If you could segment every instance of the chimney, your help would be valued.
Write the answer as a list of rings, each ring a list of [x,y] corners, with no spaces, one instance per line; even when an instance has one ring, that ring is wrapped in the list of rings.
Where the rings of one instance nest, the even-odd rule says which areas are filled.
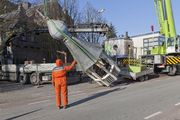
[[[126,35],[124,40],[133,40],[129,38],[128,33],[126,30]]]
[[[22,2],[22,7],[26,10],[30,8],[31,7],[31,3],[27,2]]]
[[[7,9],[5,5],[3,9],[4,10],[4,14],[7,13]]]
[[[126,39],[130,38],[128,36],[128,32],[126,30]]]
[[[18,10],[21,10],[22,5],[23,4],[19,3]]]

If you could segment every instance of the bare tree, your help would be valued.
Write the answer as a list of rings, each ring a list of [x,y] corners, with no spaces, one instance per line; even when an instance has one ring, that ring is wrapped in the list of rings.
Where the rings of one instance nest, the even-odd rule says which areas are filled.
[[[80,18],[79,7],[79,1],[77,0],[58,0],[58,1],[61,5],[63,8],[64,12],[67,16],[66,15],[66,19],[65,23],[68,25],[72,25],[80,22]]]
[[[97,16],[98,10],[93,7],[90,2],[87,2],[87,3],[83,9],[81,13],[82,16],[81,17],[82,23],[89,23],[102,22],[106,22],[106,19],[101,16],[103,15],[99,14]],[[79,33],[79,38],[89,42],[99,43],[100,41],[100,35],[97,33]]]

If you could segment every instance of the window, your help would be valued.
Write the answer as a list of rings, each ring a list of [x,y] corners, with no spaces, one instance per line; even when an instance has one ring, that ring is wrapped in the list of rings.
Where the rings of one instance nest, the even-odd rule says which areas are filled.
[[[23,34],[17,39],[21,40],[26,41],[26,34]]]
[[[158,46],[158,40],[157,42],[153,42],[149,43],[149,47],[150,46],[154,47],[152,46]]]
[[[170,38],[168,38],[167,43],[167,47],[172,46],[174,46],[174,37]]]
[[[31,42],[34,42],[34,35],[31,35]]]
[[[149,40],[148,39],[144,39],[144,42],[149,42]]]
[[[148,43],[144,43],[144,47],[148,47],[150,45]]]
[[[26,27],[26,25],[24,24],[22,24],[22,27]]]
[[[144,44],[143,42],[143,47],[148,47],[148,50],[146,51],[144,51],[144,56],[146,53],[150,54],[152,47],[159,46],[161,46],[164,41],[165,43],[165,38],[163,37],[156,37],[152,38],[147,38],[143,40]]]

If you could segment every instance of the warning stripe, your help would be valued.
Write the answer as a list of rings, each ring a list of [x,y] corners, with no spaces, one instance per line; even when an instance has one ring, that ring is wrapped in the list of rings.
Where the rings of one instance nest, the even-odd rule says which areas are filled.
[[[170,59],[176,63],[179,63],[173,58]]]
[[[166,58],[166,62],[167,60],[166,64],[169,65],[176,64],[180,63],[180,57],[168,57],[170,58]],[[129,63],[130,62],[130,64],[135,64],[134,63],[138,64],[140,60],[138,59],[130,59],[131,60],[129,61],[129,59],[125,59],[123,61],[123,64],[129,64]]]
[[[167,58],[168,60],[174,64],[176,64],[169,58]]]
[[[173,64],[168,60],[167,60],[167,64]]]
[[[132,64],[136,64],[134,63],[138,64],[140,60],[138,59],[130,59],[130,61],[129,61],[129,58],[128,60],[124,59],[123,62],[123,64],[129,64],[129,63],[130,62],[131,65]]]
[[[179,63],[180,61],[180,60],[175,57],[175,58]]]

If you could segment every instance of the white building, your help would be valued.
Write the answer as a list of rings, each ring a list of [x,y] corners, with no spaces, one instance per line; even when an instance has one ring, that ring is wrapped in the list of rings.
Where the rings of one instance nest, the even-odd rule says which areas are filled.
[[[152,48],[153,47],[157,46],[161,46],[164,41],[165,43],[165,36],[160,34],[160,32],[158,31],[153,33],[152,32],[138,35],[131,36],[129,37],[133,40],[134,46],[135,47],[147,47],[147,50],[144,50],[142,53],[142,55],[146,54],[147,52],[149,55]]]
[[[160,34],[160,33],[161,32],[157,31],[153,33],[152,32],[148,33],[142,34],[131,36],[128,37],[126,34],[126,38],[115,38],[109,39],[109,44],[111,52],[111,55],[117,58],[126,57],[128,57],[129,52],[125,52],[123,52],[127,50],[128,51],[128,47],[147,47],[147,51],[145,48],[142,52],[142,55],[145,55],[146,53],[150,54],[150,49],[151,51],[152,47],[159,46],[161,46],[164,41],[165,43],[165,36]],[[127,42],[130,44],[124,44],[126,43],[122,41],[132,41],[132,44],[129,43],[131,42]],[[114,46],[117,45],[117,50],[114,49]],[[137,56],[141,55],[140,54],[140,51],[138,51]],[[105,47],[106,47],[107,41],[106,39],[105,43]]]

